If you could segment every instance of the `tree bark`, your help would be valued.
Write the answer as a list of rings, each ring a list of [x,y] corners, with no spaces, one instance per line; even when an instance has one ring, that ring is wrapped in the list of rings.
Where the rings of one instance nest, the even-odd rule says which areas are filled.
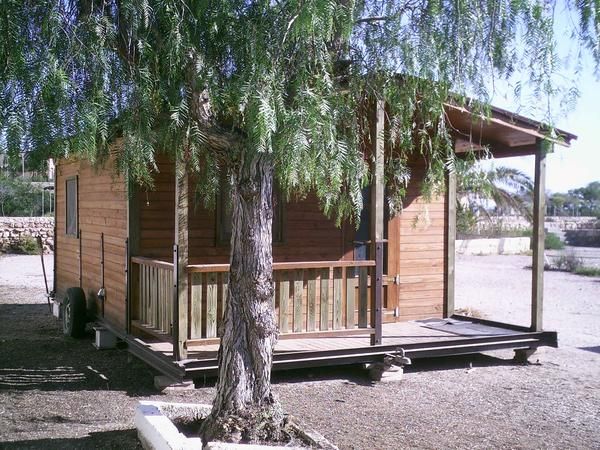
[[[278,439],[283,422],[283,415],[278,401],[273,395],[270,382],[273,350],[278,332],[272,306],[273,291],[272,260],[272,209],[273,165],[269,155],[256,154],[249,160],[243,161],[234,176],[232,195],[233,202],[230,275],[227,300],[224,313],[223,333],[219,353],[219,375],[216,394],[211,414],[205,421],[201,430],[202,440],[243,441],[272,440]]]

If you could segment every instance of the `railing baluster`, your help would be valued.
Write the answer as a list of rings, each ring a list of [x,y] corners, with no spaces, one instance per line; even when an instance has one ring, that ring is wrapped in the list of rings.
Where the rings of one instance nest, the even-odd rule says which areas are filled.
[[[165,269],[163,269],[162,287],[163,309],[163,317],[162,328],[161,328],[164,333],[169,333],[169,307],[171,304],[168,299],[169,299],[169,272]]]
[[[328,330],[329,326],[329,290],[330,268],[326,268],[321,270],[320,281],[320,330],[324,331]]]
[[[316,271],[312,269],[308,270],[307,281],[307,322],[306,331],[315,331],[316,325]]]
[[[171,301],[173,297],[172,292],[174,283],[173,276],[173,271],[169,269],[167,276],[167,284],[168,288],[166,300],[168,305],[167,309],[168,327],[168,334],[172,336],[173,334],[173,309],[171,306]]]
[[[340,329],[342,326],[342,307],[343,273],[342,268],[334,268],[333,272],[334,279],[333,308],[333,329],[336,330]]]
[[[294,272],[294,305],[293,328],[294,332],[303,332],[303,301],[304,281],[303,283],[304,271],[302,270],[298,270]]]
[[[158,282],[158,268],[154,267],[152,271],[152,287],[154,303],[153,304],[153,324],[152,324],[154,328],[159,328],[159,314],[158,316],[159,308],[159,303],[160,297],[159,299]]]
[[[190,339],[202,338],[202,273],[192,273],[191,280],[192,280],[191,285],[191,322]]]
[[[162,331],[163,329],[163,316],[164,300],[162,286],[162,269],[158,268],[157,271],[157,296],[158,300],[157,317],[158,315],[157,322],[157,328]]]
[[[359,267],[359,281],[358,279],[359,286],[358,313],[358,324],[359,328],[368,328],[368,267]]]
[[[356,278],[352,276],[353,270],[347,270],[346,273],[347,277],[346,288],[346,322],[345,327],[348,329],[354,329],[355,325],[355,298]]]
[[[228,293],[229,273],[227,272],[222,274],[222,309],[223,313],[222,314],[224,315],[225,308],[226,306]]]
[[[147,266],[145,268],[145,289],[146,293],[145,300],[145,323],[149,325],[151,318],[151,300],[150,279],[151,267]]]
[[[279,306],[280,304],[279,313],[279,327],[281,333],[288,333],[289,329],[288,311],[289,303],[289,290],[290,286],[289,277],[289,272],[285,271],[286,272],[281,273],[281,278],[279,283],[280,287],[279,292],[280,297]]]
[[[139,295],[139,305],[138,314],[140,322],[143,323],[145,322],[145,297],[146,299],[145,292],[145,266],[139,264],[138,268],[139,278],[138,276],[139,285],[138,289]]]
[[[217,297],[218,292],[217,289],[217,273],[212,272],[207,274],[206,309],[206,337],[209,338],[217,336]]]

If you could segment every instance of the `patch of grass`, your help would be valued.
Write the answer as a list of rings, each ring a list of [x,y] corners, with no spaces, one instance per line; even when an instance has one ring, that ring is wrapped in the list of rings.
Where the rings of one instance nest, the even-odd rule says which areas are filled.
[[[581,266],[576,268],[573,272],[574,273],[579,275],[595,277],[595,276],[599,276],[600,278],[600,268],[596,267]]]
[[[37,243],[35,239],[31,236],[22,236],[21,238],[10,246],[11,253],[30,255],[39,254],[39,248]]]
[[[547,232],[545,235],[544,245],[545,249],[554,250],[560,250],[564,248],[565,244],[560,240],[559,236],[551,232]],[[525,237],[532,237],[533,233],[531,229],[527,229],[529,230],[524,230],[522,236]]]
[[[556,234],[549,232],[550,233],[546,233],[544,243],[545,249],[554,250],[560,250],[564,248],[565,246],[564,244]]]

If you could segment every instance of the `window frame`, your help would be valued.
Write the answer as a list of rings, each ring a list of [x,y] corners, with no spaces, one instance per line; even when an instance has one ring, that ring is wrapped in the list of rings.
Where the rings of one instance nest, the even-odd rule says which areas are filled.
[[[77,175],[66,178],[65,183],[65,235],[77,238],[79,234],[79,201],[78,176]],[[74,210],[71,212],[74,214],[74,218],[71,222],[69,219],[70,207],[69,185],[74,182],[75,189],[74,197]],[[74,230],[71,229],[70,224],[74,224]]]

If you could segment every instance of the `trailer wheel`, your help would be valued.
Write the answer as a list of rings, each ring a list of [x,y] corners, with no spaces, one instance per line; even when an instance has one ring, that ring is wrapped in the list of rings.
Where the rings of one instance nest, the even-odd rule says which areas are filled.
[[[78,287],[72,287],[67,289],[63,304],[63,333],[67,336],[77,338],[81,337],[85,334],[86,316],[86,304],[85,295],[82,289]]]

